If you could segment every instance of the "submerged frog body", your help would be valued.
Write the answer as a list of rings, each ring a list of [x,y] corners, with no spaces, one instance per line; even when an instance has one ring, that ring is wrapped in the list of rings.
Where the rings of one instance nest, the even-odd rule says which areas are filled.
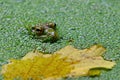
[[[38,36],[39,36],[39,38],[46,40],[56,41],[58,38],[58,36],[56,30],[56,24],[54,23],[48,23],[41,25],[42,24],[35,25],[37,26],[32,27],[32,33]]]

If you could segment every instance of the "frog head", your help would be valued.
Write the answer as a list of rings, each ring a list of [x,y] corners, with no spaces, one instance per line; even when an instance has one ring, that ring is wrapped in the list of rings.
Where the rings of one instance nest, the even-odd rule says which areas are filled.
[[[54,23],[48,23],[44,24],[40,24],[36,25],[33,27],[32,28],[32,34],[35,36],[40,38],[41,40],[46,41],[54,42],[57,41],[58,37],[56,30],[56,24]]]
[[[39,36],[43,34],[44,32],[44,28],[42,26],[38,25],[33,27],[32,28],[32,33]]]

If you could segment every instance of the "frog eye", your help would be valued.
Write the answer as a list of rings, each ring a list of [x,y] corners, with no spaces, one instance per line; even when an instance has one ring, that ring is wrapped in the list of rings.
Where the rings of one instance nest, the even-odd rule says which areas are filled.
[[[40,29],[36,29],[36,31],[42,31]]]
[[[56,23],[49,23],[45,25],[48,26],[50,28],[51,28],[55,29],[56,27]]]
[[[47,24],[51,27],[55,27],[56,25],[56,23],[49,23]]]
[[[54,27],[56,27],[56,23],[54,23]]]

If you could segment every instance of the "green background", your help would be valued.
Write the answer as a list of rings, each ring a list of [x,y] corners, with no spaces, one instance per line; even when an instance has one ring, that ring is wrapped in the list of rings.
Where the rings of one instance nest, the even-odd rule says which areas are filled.
[[[27,52],[31,51],[37,48],[38,49],[42,51],[49,52],[53,52],[65,46],[70,44],[74,46],[79,49],[82,49],[87,48],[95,44],[99,44],[104,46],[107,50],[105,54],[103,55],[105,59],[109,60],[116,61],[116,65],[112,70],[108,71],[103,71],[101,75],[97,77],[89,77],[71,78],[67,79],[70,80],[120,80],[120,58],[119,60],[120,54],[120,1],[118,0],[0,0],[0,66],[1,66],[9,61],[8,60],[12,58],[19,59],[24,56]],[[32,35],[29,35],[28,31],[27,31],[26,27],[29,28],[34,25],[40,23],[44,23],[46,22],[55,22],[57,25],[57,30],[60,37],[60,38],[57,42],[51,43],[48,42],[46,43],[41,42],[41,40],[32,38]],[[3,78],[1,77],[0,77],[1,80]]]

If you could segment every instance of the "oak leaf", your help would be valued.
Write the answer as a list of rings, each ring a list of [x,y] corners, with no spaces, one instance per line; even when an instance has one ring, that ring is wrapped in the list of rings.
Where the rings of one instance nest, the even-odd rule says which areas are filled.
[[[79,50],[77,49],[72,46],[67,46],[64,48],[60,49],[60,50],[55,52],[52,54],[44,54],[37,51],[30,52],[23,57],[23,58],[19,60],[14,60],[16,59],[11,60],[10,63],[6,64],[2,66],[2,70],[1,72],[4,78],[4,80],[10,80],[19,79],[26,80],[30,79],[35,80],[56,80],[61,78],[75,76],[75,77],[82,76],[92,76],[99,75],[102,68],[103,69],[111,69],[115,64],[115,62],[107,61],[103,59],[101,55],[105,52],[105,48],[102,48],[104,47],[97,45],[95,45],[90,48],[81,50]]]

